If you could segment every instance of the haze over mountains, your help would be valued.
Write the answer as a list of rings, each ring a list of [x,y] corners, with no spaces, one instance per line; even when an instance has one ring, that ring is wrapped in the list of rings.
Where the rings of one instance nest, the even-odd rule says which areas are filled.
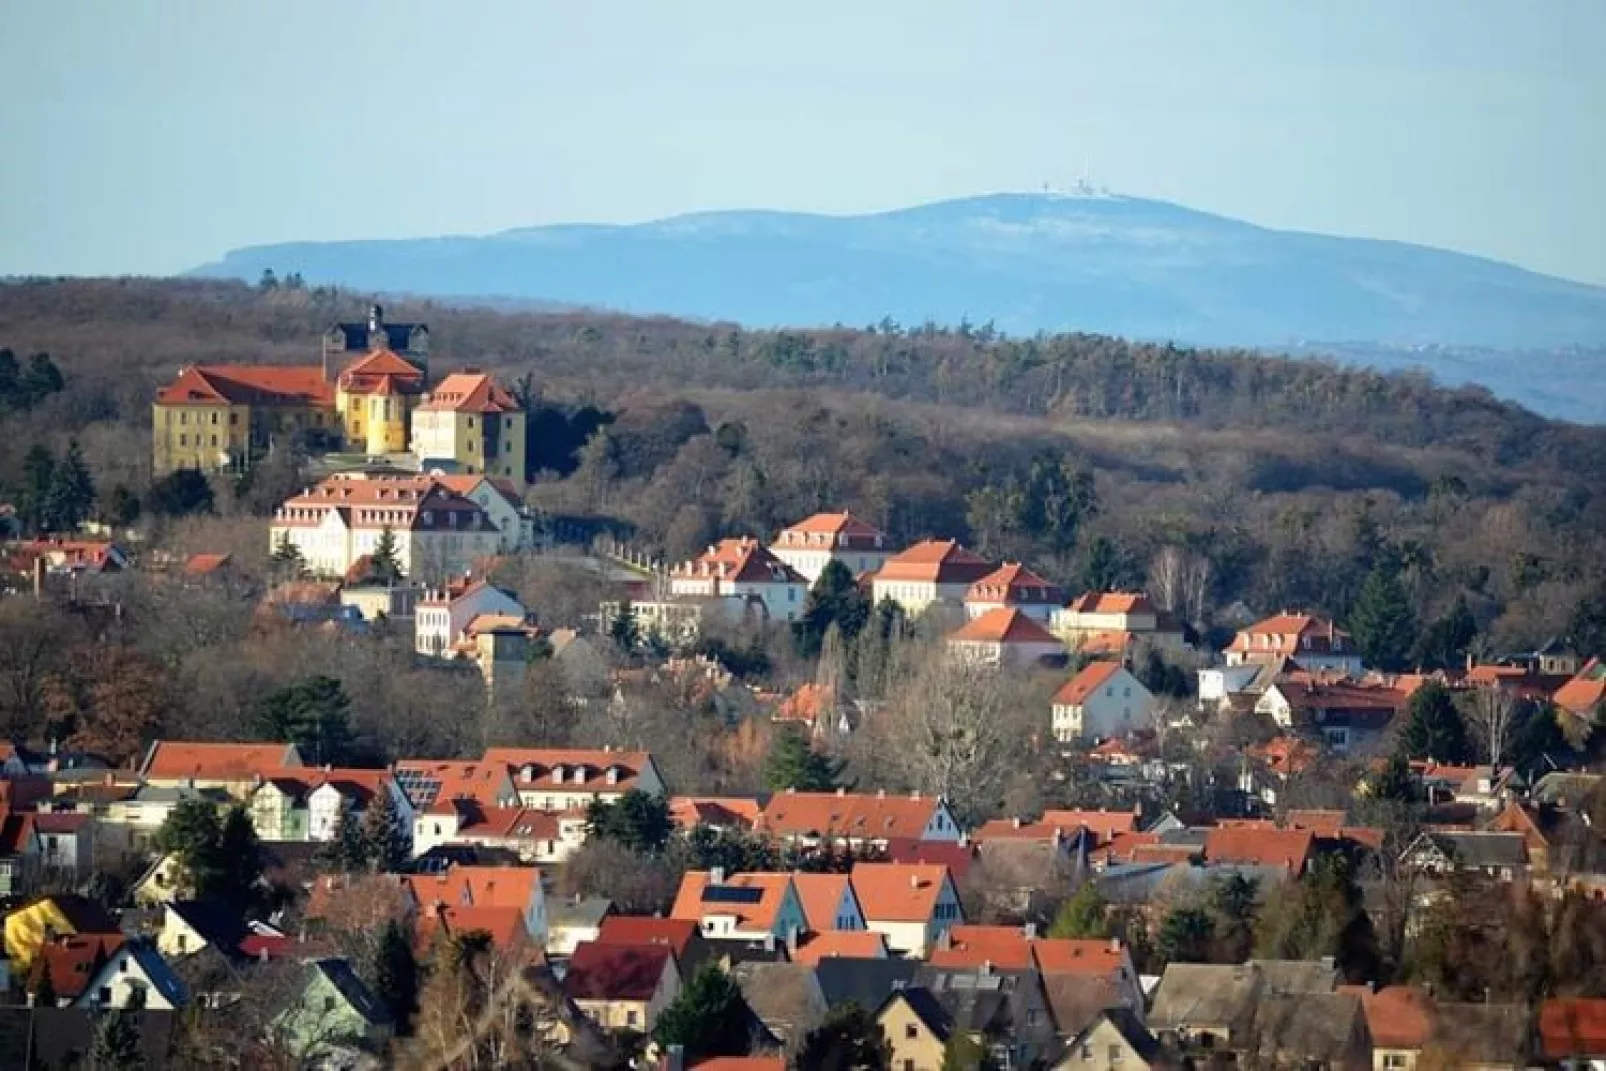
[[[490,236],[276,244],[235,250],[194,274],[255,279],[266,269],[300,272],[309,283],[452,297],[497,296],[768,326],[854,325],[881,321],[992,324],[1011,334],[1072,330],[1187,343],[1321,353],[1382,368],[1423,367],[1447,383],[1475,382],[1548,414],[1590,422],[1606,419],[1606,289],[1550,277],[1491,260],[1408,244],[1273,230],[1159,201],[1119,196],[1000,194],[858,216],[742,211],[700,213],[633,225],[556,225],[513,230]]]

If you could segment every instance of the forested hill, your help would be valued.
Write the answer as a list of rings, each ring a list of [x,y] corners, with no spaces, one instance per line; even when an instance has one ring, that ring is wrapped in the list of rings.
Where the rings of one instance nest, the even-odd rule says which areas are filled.
[[[821,388],[1064,421],[1109,420],[1343,435],[1398,446],[1456,448],[1496,466],[1536,464],[1578,474],[1606,470],[1606,429],[1547,420],[1480,387],[1439,387],[1421,373],[1375,373],[1320,360],[1271,358],[1241,350],[1203,350],[1078,334],[1003,339],[986,328],[906,329],[887,321],[869,330],[753,331],[727,325],[585,313],[537,314],[427,301],[386,299],[389,318],[428,320],[440,366],[468,362],[516,375],[532,371],[539,386],[556,395],[655,387],[671,390]],[[105,389],[146,391],[187,363],[266,360],[284,362],[317,360],[318,334],[334,317],[360,318],[370,296],[321,288],[264,290],[238,283],[191,280],[72,280],[0,284],[0,344],[72,355],[92,369],[121,372]]]

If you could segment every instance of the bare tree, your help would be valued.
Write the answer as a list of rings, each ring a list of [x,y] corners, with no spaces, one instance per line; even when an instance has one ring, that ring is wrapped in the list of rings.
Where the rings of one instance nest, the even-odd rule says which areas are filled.
[[[1194,556],[1188,563],[1184,576],[1183,588],[1185,604],[1183,608],[1189,622],[1196,626],[1204,622],[1213,576],[1213,566],[1208,558],[1201,556]]]
[[[1473,694],[1465,715],[1468,724],[1484,746],[1491,766],[1498,767],[1505,753],[1515,718],[1516,708],[1516,697],[1502,686],[1478,688]]]
[[[1149,589],[1160,609],[1168,613],[1178,611],[1183,605],[1187,566],[1183,552],[1176,547],[1167,545],[1157,553],[1150,566],[1149,573]]]

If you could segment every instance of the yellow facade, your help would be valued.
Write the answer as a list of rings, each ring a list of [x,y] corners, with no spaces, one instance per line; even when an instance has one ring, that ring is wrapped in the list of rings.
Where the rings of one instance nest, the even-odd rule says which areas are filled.
[[[159,402],[153,405],[153,474],[158,477],[185,468],[213,471],[245,467],[250,457],[262,453],[276,437],[311,429],[339,430],[334,414],[317,406],[253,406],[245,404],[165,405]]]
[[[512,480],[518,487],[524,484],[526,468],[526,414],[522,412],[494,414],[454,411],[428,411],[414,414],[413,452],[423,459],[453,460],[462,473]]]
[[[880,1013],[878,1024],[892,1051],[890,1066],[911,1071],[940,1071],[944,1063],[945,1044],[904,1000],[898,999],[889,1002]]]
[[[375,394],[353,393],[342,389],[337,392],[336,406],[347,450],[358,450],[369,455],[380,455],[407,451],[411,416],[417,397],[401,394]]]

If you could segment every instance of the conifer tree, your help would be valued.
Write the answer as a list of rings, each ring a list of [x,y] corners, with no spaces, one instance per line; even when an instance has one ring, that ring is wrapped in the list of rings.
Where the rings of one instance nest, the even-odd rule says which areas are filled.
[[[717,965],[708,962],[699,969],[671,1003],[660,1013],[654,1036],[661,1046],[682,1045],[688,1062],[719,1056],[740,1056],[748,1053],[750,1011],[736,983]]]
[[[392,528],[387,525],[382,529],[371,554],[371,572],[376,579],[387,584],[393,584],[399,581],[403,573],[395,534]]]
[[[1368,666],[1393,673],[1407,668],[1407,656],[1415,640],[1416,626],[1406,593],[1392,564],[1383,561],[1373,569],[1362,587],[1351,615],[1351,632],[1360,654]]]
[[[317,853],[318,862],[333,871],[347,873],[368,868],[370,860],[369,847],[364,838],[362,823],[346,799],[341,798],[333,838],[321,845]]]
[[[405,869],[410,853],[410,839],[403,828],[401,816],[390,789],[382,787],[376,794],[362,817],[361,838],[367,865],[378,872],[395,873]]]
[[[78,443],[74,440],[70,443],[65,457],[53,467],[44,500],[43,523],[49,530],[67,532],[75,531],[92,513],[95,497],[93,480]]]
[[[1430,681],[1412,693],[1407,706],[1407,720],[1399,742],[1406,757],[1455,764],[1471,761],[1472,751],[1464,723],[1447,689],[1436,681]]]
[[[420,985],[420,972],[411,941],[400,923],[393,919],[387,922],[382,932],[375,958],[374,977],[374,992],[389,1010],[397,1035],[410,1036],[413,1016],[417,1008]]]
[[[815,751],[801,732],[790,726],[784,726],[777,731],[766,759],[764,773],[766,785],[773,791],[793,790],[811,792],[826,792],[836,788],[844,764]]]
[[[1061,906],[1048,931],[1048,936],[1052,938],[1099,938],[1108,935],[1107,904],[1093,881],[1087,881]]]

